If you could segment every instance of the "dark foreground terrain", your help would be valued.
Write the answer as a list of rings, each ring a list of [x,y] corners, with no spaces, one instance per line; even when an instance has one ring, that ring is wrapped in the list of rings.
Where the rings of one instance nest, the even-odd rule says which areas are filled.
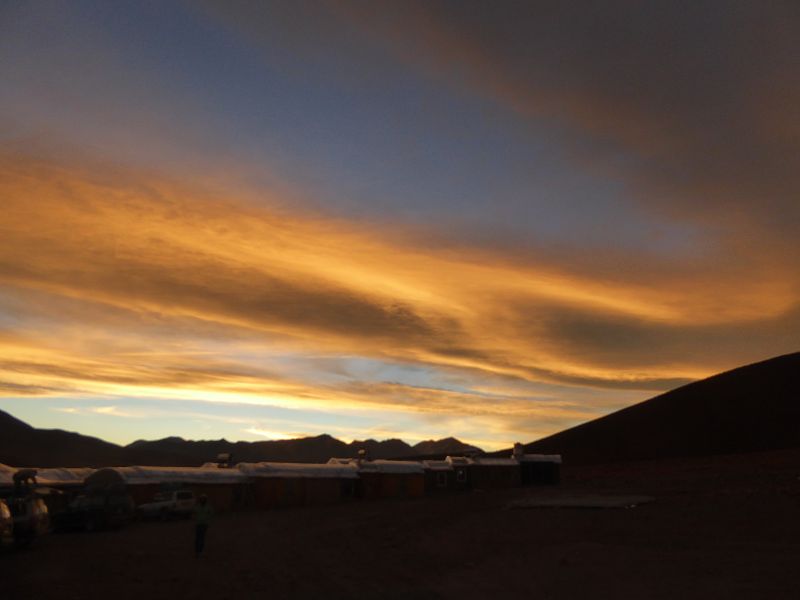
[[[800,598],[800,450],[747,455],[566,468],[560,488],[481,492],[443,498],[371,503],[218,516],[209,532],[207,554],[197,561],[192,555],[192,526],[189,522],[137,523],[123,531],[53,535],[26,551],[0,556],[0,598],[119,599],[334,598],[442,598],[621,599]],[[507,502],[531,495],[580,494],[650,494],[657,501],[631,509],[548,509],[506,510]]]

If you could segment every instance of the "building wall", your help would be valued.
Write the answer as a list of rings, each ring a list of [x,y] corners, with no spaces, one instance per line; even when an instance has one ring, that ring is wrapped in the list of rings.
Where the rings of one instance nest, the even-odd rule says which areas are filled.
[[[131,496],[136,506],[154,501],[155,495],[161,491],[161,486],[157,483],[146,483],[148,484],[127,485],[126,490]]]
[[[347,499],[348,482],[355,482],[353,480],[330,478],[310,478],[305,480],[306,484],[306,505],[323,505],[334,504]],[[352,493],[348,496],[352,499]]]
[[[560,481],[560,472],[561,464],[554,462],[521,462],[522,485],[537,485],[558,484]]]
[[[518,465],[511,466],[483,465],[477,465],[472,465],[469,470],[472,487],[476,489],[501,489],[521,486],[521,471]]]
[[[202,494],[206,495],[209,503],[215,511],[220,513],[229,512],[242,507],[238,506],[236,500],[239,492],[241,492],[242,484],[187,484],[184,488],[193,491],[197,498]]]
[[[456,485],[455,471],[451,470],[425,470],[425,494],[432,495],[451,492],[462,490],[464,488]]]
[[[305,504],[305,488],[303,480],[298,478],[294,479],[274,478],[257,478],[252,481],[253,495],[256,508],[266,509],[295,506],[301,506]]]
[[[425,495],[425,477],[423,473],[396,473],[362,472],[360,476],[360,497],[367,499],[394,498],[421,497]]]

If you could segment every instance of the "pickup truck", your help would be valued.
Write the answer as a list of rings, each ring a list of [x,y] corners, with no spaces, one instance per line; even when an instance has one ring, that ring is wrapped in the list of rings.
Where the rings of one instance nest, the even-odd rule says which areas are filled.
[[[142,504],[137,509],[139,516],[144,517],[158,518],[165,520],[171,517],[184,517],[188,518],[193,512],[195,505],[195,497],[193,491],[183,490],[162,492],[155,495],[153,502]]]

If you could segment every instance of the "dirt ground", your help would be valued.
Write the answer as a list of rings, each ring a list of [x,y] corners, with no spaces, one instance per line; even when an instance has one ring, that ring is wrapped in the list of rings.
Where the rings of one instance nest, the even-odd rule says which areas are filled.
[[[634,463],[614,466],[565,468],[561,487],[484,492],[407,501],[389,501],[217,516],[209,531],[206,555],[194,559],[191,522],[136,523],[121,531],[51,535],[25,551],[0,555],[0,597],[10,599],[204,599],[249,598],[400,599],[479,598],[582,599],[787,599],[800,597],[800,450],[765,454]],[[506,509],[508,502],[526,497],[561,494],[574,498],[584,494],[636,494],[656,497],[653,503],[629,509]]]

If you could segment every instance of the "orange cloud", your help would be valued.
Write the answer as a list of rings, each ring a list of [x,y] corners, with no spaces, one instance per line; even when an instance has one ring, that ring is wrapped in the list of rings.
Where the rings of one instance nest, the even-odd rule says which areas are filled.
[[[787,253],[799,253],[797,229],[800,190],[797,104],[800,100],[800,79],[795,68],[797,21],[791,9],[780,4],[747,3],[734,7],[695,5],[689,11],[671,4],[648,6],[616,1],[593,7],[569,3],[552,4],[463,2],[455,4],[421,2],[375,3],[330,1],[340,19],[393,51],[398,58],[460,91],[490,99],[515,116],[521,127],[558,127],[557,143],[566,147],[578,169],[603,174],[625,183],[627,195],[652,214],[694,224],[721,249],[717,257],[717,269],[727,269],[731,263],[752,262],[768,270]],[[257,30],[257,21],[245,22],[236,8],[218,8],[243,29]],[[797,297],[797,280],[791,292]]]
[[[754,275],[747,287],[725,273],[672,273],[661,282],[638,270],[612,282],[584,270],[568,270],[539,256],[509,257],[476,248],[434,248],[416,245],[412,237],[310,216],[273,212],[243,197],[223,197],[141,173],[89,169],[5,156],[0,162],[0,195],[5,203],[0,219],[0,301],[14,320],[0,331],[0,392],[6,396],[104,394],[353,409],[364,407],[511,421],[549,423],[550,429],[587,419],[599,409],[569,401],[564,390],[539,396],[534,386],[542,384],[627,389],[658,389],[709,373],[740,358],[729,350],[699,362],[696,349],[715,336],[719,348],[730,348],[730,338],[750,331],[754,353],[775,343],[775,336],[757,337],[766,326],[796,332],[796,289],[782,270]],[[301,356],[362,357],[392,364],[412,364],[460,377],[465,391],[413,384],[346,379],[320,381],[242,360],[238,355],[263,356],[284,352]]]

